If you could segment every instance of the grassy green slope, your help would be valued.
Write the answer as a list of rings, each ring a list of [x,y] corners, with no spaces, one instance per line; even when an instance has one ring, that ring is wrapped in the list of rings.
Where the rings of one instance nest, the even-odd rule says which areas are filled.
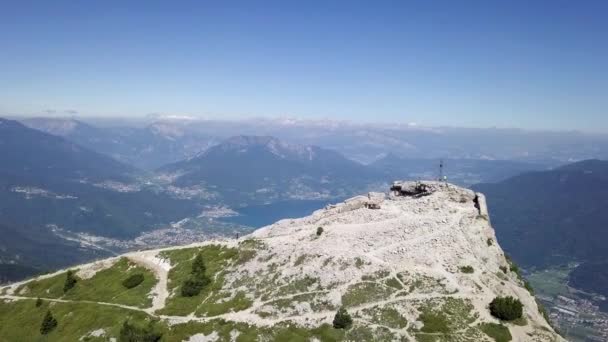
[[[110,306],[87,303],[52,303],[45,301],[43,305],[35,308],[35,300],[22,300],[11,302],[0,302],[0,335],[3,341],[77,341],[92,331],[99,329],[105,329],[109,335],[118,336],[122,323],[127,319],[142,322],[147,319],[147,314]],[[46,336],[40,335],[39,328],[45,314],[50,309],[58,324],[57,328]]]
[[[88,279],[79,279],[75,287],[70,290],[66,293],[63,292],[63,288],[66,277],[66,272],[53,277],[30,282],[18,289],[17,293],[22,296],[73,300],[102,302],[133,306],[144,308],[149,307],[152,303],[149,293],[157,281],[152,272],[142,267],[137,265],[125,258],[121,258],[117,263],[106,269],[99,271],[92,277]],[[144,280],[141,284],[131,289],[127,289],[122,285],[122,281],[132,275],[137,273],[144,274]]]

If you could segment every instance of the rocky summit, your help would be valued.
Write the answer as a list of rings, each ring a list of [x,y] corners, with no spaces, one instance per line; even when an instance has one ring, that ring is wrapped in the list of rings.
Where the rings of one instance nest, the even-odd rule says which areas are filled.
[[[563,341],[550,326],[515,265],[506,258],[494,234],[483,195],[451,184],[436,182],[395,182],[389,194],[372,193],[318,210],[308,217],[282,220],[239,239],[210,241],[200,244],[131,253],[62,271],[0,288],[0,340],[15,341],[39,340],[43,330],[38,330],[49,312],[58,324],[45,337],[50,341],[127,341],[131,335],[166,341]]]

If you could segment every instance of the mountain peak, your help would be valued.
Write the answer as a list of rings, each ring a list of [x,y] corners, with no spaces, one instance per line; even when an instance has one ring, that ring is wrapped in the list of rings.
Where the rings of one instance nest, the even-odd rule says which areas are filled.
[[[71,304],[70,311],[78,315],[77,301],[86,301],[92,305],[121,304],[121,310],[112,314],[122,317],[136,309],[149,318],[156,318],[168,334],[182,334],[179,340],[205,338],[221,326],[228,336],[253,334],[263,340],[276,340],[279,335],[285,340],[303,335],[317,340],[328,334],[336,340],[426,340],[430,336],[442,335],[463,341],[488,340],[487,328],[498,329],[519,341],[562,341],[542,316],[532,295],[524,288],[522,280],[511,270],[489,224],[483,195],[454,185],[436,182],[396,182],[392,194],[370,193],[319,210],[304,218],[282,220],[238,240],[211,241],[189,246],[130,253],[122,257],[79,267],[77,275],[84,280],[76,283],[79,296],[67,303],[63,292],[54,292],[54,284],[65,280],[65,272],[40,277],[41,281],[20,283],[0,290],[13,306],[42,293],[54,303],[54,311]],[[148,269],[159,281],[147,285],[152,296],[139,304],[125,304],[125,298],[106,292],[99,294],[86,290],[114,272],[137,267]],[[495,298],[511,296],[523,304],[522,318],[515,324],[500,322],[490,314],[488,306]],[[182,295],[196,255],[205,262],[209,284],[193,296]],[[331,328],[333,319],[339,309],[346,309],[353,318],[353,326],[347,330]],[[110,335],[119,329],[92,324],[85,332],[103,328]],[[127,299],[134,303],[147,294],[143,292]],[[188,326],[187,334],[181,328]]]
[[[279,158],[284,159],[303,161],[310,161],[315,158],[320,148],[312,146],[306,146],[287,143],[271,136],[260,136],[240,135],[228,138],[218,145],[209,149],[206,153],[210,153],[218,151],[225,152],[247,153],[253,151],[265,151]]]
[[[50,118],[36,117],[22,120],[21,122],[28,127],[42,131],[53,135],[65,137],[68,136],[79,129],[83,129],[90,130],[95,128],[78,120],[73,118]]]
[[[266,146],[270,144],[282,144],[277,138],[270,136],[257,136],[243,135],[239,135],[228,138],[221,145],[227,146],[242,147],[261,145],[262,146]]]

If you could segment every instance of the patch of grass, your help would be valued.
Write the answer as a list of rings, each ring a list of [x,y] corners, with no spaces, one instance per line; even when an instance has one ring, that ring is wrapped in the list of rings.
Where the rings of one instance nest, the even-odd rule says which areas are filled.
[[[372,308],[362,310],[363,314],[369,317],[369,321],[381,325],[386,326],[390,328],[397,329],[404,329],[407,325],[407,321],[404,316],[399,313],[399,311],[392,307],[388,306],[380,307],[382,306],[377,306]]]
[[[64,272],[49,278],[34,280],[22,285],[17,288],[16,293],[21,296],[33,297],[52,298],[61,298],[64,294],[63,290],[64,284],[66,278],[67,272]]]
[[[265,249],[267,248],[265,244],[261,240],[250,238],[251,239],[242,240],[239,244],[239,248],[242,249],[249,249],[260,250]]]
[[[472,266],[468,265],[459,267],[460,273],[470,274],[474,273],[474,268]]]
[[[390,272],[386,270],[385,270],[376,271],[376,272],[372,274],[366,274],[361,277],[362,280],[367,281],[373,281],[385,278],[389,276],[390,274]]]
[[[397,276],[402,283],[408,287],[408,292],[411,293],[415,292],[423,294],[426,293],[434,293],[449,294],[445,287],[446,286],[441,283],[441,279],[428,276],[421,274],[410,275],[408,272],[402,272],[397,274]]]
[[[347,331],[345,338],[346,341],[378,341],[374,335],[374,330],[370,327],[360,324],[354,325],[354,327]]]
[[[244,323],[229,322],[219,319],[206,322],[190,322],[171,326],[171,330],[164,335],[166,341],[187,341],[189,337],[198,334],[209,335],[217,332],[219,341],[231,341],[230,335],[233,331],[239,334],[238,341],[250,342],[257,341],[257,336],[262,335],[262,330]]]
[[[127,320],[141,324],[146,324],[150,319],[148,315],[144,313],[110,306],[91,303],[50,303],[45,300],[41,307],[34,309],[33,299],[10,302],[0,302],[0,341],[42,341],[49,342],[78,341],[92,331],[99,329],[105,329],[106,333],[103,340],[108,340],[112,337],[118,338],[123,322]],[[42,338],[38,331],[44,316],[49,308],[57,322],[57,327]]]
[[[357,283],[349,286],[346,292],[342,297],[342,304],[347,307],[356,306],[365,303],[387,299],[396,291],[379,284],[373,283]]]
[[[424,311],[419,315],[418,320],[422,322],[424,326],[419,330],[425,333],[435,333],[446,334],[450,332],[449,323],[447,318],[445,315],[431,311]]]
[[[98,272],[91,279],[81,279],[77,284],[65,297],[66,299],[79,300],[86,300],[115,303],[126,305],[142,307],[149,307],[152,303],[149,293],[157,282],[157,280],[152,272],[145,268],[137,265],[125,258],[121,258],[116,264],[109,268]],[[125,289],[122,283],[123,280],[136,274],[141,274],[144,278],[138,286],[130,289]]]
[[[238,253],[238,258],[236,262],[237,266],[238,265],[244,264],[254,259],[257,254],[257,251],[253,250],[246,249],[244,250],[239,250]]]
[[[236,261],[236,265],[244,264],[254,259],[257,254],[257,251],[266,249],[267,247],[261,240],[255,239],[248,239],[240,242],[238,249],[238,257]]]
[[[482,340],[483,333],[476,327],[471,327],[471,324],[478,318],[478,314],[473,312],[474,307],[469,300],[447,297],[449,298],[426,300],[419,309],[420,314],[418,319],[423,323],[423,327],[419,330],[411,329],[418,340],[426,340],[449,341],[453,340],[474,341]],[[436,339],[429,337],[433,335]]]
[[[160,253],[163,257],[168,258],[173,266],[169,273],[168,288],[171,294],[167,300],[165,308],[161,309],[158,313],[168,315],[187,315],[196,311],[203,299],[214,292],[218,292],[222,290],[224,279],[223,274],[231,263],[235,262],[238,257],[238,250],[219,245],[208,245],[198,248],[192,248],[171,250]],[[180,295],[182,283],[191,276],[192,264],[195,257],[200,252],[205,261],[206,273],[211,281],[211,283],[204,287],[198,295],[191,297],[183,297]]]
[[[277,255],[274,253],[270,254],[267,254],[267,255],[263,257],[259,257],[257,260],[261,262],[267,262],[274,258]]]
[[[387,286],[394,288],[398,290],[402,290],[403,288],[402,284],[395,278],[393,277],[390,278],[384,281],[384,284]]]
[[[338,309],[330,300],[325,300],[322,296],[328,292],[323,292],[321,293],[309,293],[298,295],[291,297],[282,299],[278,299],[267,303],[266,305],[270,306],[280,312],[290,314],[296,312],[296,304],[304,302],[308,303],[313,311],[329,311]]]
[[[503,273],[497,272],[495,274],[500,280],[504,281],[508,281],[508,277]],[[500,283],[503,284],[504,286],[504,283]]]
[[[364,262],[361,258],[357,257],[355,259],[355,266],[359,269],[361,269],[363,267],[365,263]]]
[[[284,324],[280,324],[272,328],[273,332],[268,334],[271,338],[266,340],[281,342],[307,342],[316,339],[323,341],[343,341],[345,337],[344,331],[340,329],[334,329],[330,324],[324,324],[317,328],[311,329],[307,329],[296,326],[292,324],[286,323]]]
[[[493,339],[497,342],[507,342],[513,340],[509,330],[506,326],[500,324],[492,323],[483,323],[478,326],[484,333]]]
[[[65,273],[54,277],[28,283],[24,286],[29,290],[24,296],[33,296],[45,298],[59,298],[73,300],[82,300],[103,302],[142,307],[148,307],[152,304],[152,300],[148,296],[151,290],[157,282],[157,280],[152,272],[145,268],[137,265],[126,258],[122,258],[109,268],[97,272],[94,276],[88,279],[78,279],[77,284],[66,293],[63,293],[63,288],[66,277]],[[122,283],[125,279],[137,274],[141,274],[144,278],[139,285],[129,289],[125,288]]]
[[[264,318],[266,318],[272,316],[272,314],[268,312],[264,311],[257,311],[256,313],[259,317]]]
[[[120,335],[119,340],[122,342],[133,342],[137,341],[148,342],[156,342],[161,340],[163,334],[157,326],[155,321],[151,321],[144,325],[139,324],[130,322],[131,321],[126,320],[123,325],[120,331]]]
[[[315,339],[328,342],[345,340],[345,334],[343,330],[335,329],[328,324],[324,324],[315,328],[305,328],[299,327],[289,322],[283,322],[275,325],[271,328],[253,326],[243,323],[230,322],[219,319],[203,323],[197,322],[191,322],[184,324],[173,325],[170,331],[165,334],[166,341],[183,341],[196,334],[203,334],[208,336],[214,332],[218,334],[218,341],[231,341],[231,333],[238,335],[235,341],[242,342],[266,341],[287,342],[308,342]]]
[[[235,312],[244,310],[249,308],[253,304],[252,300],[248,298],[244,292],[238,292],[232,299],[226,300],[222,300],[222,298],[212,298],[207,302],[201,305],[201,306],[196,312],[196,316],[215,316],[230,312]]]
[[[319,279],[308,276],[302,277],[304,278],[295,279],[280,287],[278,289],[275,293],[276,296],[283,296],[316,290],[320,289]]]
[[[306,259],[310,257],[310,256],[306,254],[303,254],[299,256],[294,263],[294,267],[296,267],[304,263]]]

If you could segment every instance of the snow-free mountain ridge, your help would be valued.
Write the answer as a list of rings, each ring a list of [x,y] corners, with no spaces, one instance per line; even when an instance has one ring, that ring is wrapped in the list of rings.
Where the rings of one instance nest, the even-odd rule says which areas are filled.
[[[13,325],[20,318],[1,315],[12,310],[29,310],[34,318],[41,316],[31,301],[39,296],[51,304],[63,333],[78,338],[102,331],[105,338],[117,337],[123,320],[146,322],[152,318],[160,319],[154,325],[166,341],[232,341],[241,338],[287,341],[296,338],[313,341],[333,339],[341,340],[424,341],[492,341],[487,328],[506,329],[514,341],[562,341],[546,321],[535,301],[509,263],[495,238],[483,195],[450,184],[435,182],[413,183],[398,183],[391,194],[372,193],[321,209],[304,218],[282,220],[239,239],[210,241],[194,245],[132,253],[106,261],[74,267],[80,279],[73,290],[60,292],[65,276],[63,271],[0,289],[0,318]],[[146,291],[132,289],[133,297],[125,298],[125,290],[118,287],[120,294],[87,292],[104,278],[106,288],[111,288],[110,275],[121,267],[127,272],[141,266],[157,280],[147,284]],[[198,295],[183,298],[180,290],[190,273],[192,261],[197,254],[202,254],[211,283]],[[516,322],[500,322],[489,313],[488,306],[493,298],[512,295],[523,303],[523,317]],[[100,316],[98,322],[74,320],[66,316],[78,317],[82,302],[114,310],[112,324]],[[353,326],[345,330],[330,327],[339,307],[346,308],[353,318]],[[19,331],[0,329],[0,339],[19,337]],[[61,335],[50,333],[49,340],[56,340]]]

